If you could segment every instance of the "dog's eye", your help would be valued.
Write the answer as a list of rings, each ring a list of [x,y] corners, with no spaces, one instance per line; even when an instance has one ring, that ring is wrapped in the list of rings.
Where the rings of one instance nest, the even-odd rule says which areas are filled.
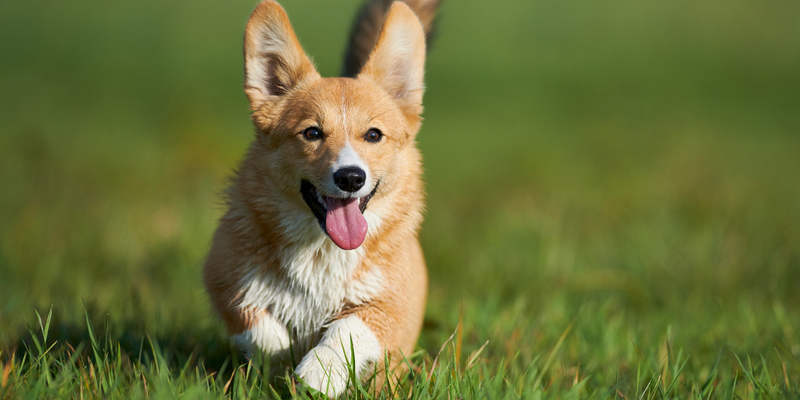
[[[313,141],[318,140],[322,138],[322,134],[318,128],[314,127],[310,127],[310,128],[305,129],[302,134],[305,139],[309,141]]]
[[[383,135],[378,129],[373,128],[368,131],[365,135],[365,140],[369,142],[378,142],[382,139]]]

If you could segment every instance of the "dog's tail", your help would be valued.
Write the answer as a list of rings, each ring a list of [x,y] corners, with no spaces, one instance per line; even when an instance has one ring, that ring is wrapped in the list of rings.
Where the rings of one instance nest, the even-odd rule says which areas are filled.
[[[342,75],[346,77],[355,77],[364,65],[376,42],[382,26],[385,16],[394,0],[367,0],[362,6],[355,19],[346,50]],[[433,38],[436,22],[436,12],[441,0],[402,0],[413,10],[420,20],[425,31],[428,46]]]

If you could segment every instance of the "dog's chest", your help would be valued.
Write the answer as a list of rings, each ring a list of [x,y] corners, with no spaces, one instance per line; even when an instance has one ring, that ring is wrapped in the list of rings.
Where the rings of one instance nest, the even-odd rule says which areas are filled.
[[[296,338],[301,339],[312,337],[321,330],[326,323],[341,310],[345,303],[359,304],[368,300],[377,294],[383,286],[381,273],[377,268],[361,271],[355,277],[355,270],[361,262],[364,253],[362,249],[348,251],[342,250],[324,238],[307,243],[288,246],[281,250],[279,268],[253,268],[244,283],[245,291],[242,307],[266,310],[275,318],[290,329]]]

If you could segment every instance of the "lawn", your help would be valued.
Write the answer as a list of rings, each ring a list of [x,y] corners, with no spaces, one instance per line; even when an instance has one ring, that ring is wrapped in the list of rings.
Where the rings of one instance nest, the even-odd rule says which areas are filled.
[[[420,236],[429,269],[430,283],[426,320],[416,353],[408,355],[413,372],[376,395],[367,388],[348,397],[425,398],[779,399],[800,398],[800,21],[797,1],[713,0],[511,0],[502,2],[445,0],[438,33],[427,60],[425,119],[418,141],[424,157],[428,207]],[[241,35],[254,0],[105,2],[40,0],[0,2],[0,398],[244,398],[313,396],[281,380],[262,379],[263,362],[246,362],[231,346],[204,293],[199,271],[223,207],[220,194],[253,135],[242,85]],[[337,75],[349,23],[359,1],[284,1],[299,37],[324,76]]]

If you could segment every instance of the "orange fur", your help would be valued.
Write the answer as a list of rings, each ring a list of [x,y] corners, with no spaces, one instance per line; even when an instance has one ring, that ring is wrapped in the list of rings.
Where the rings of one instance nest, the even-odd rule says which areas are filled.
[[[336,347],[318,341],[328,325],[345,320],[352,321],[341,329],[365,329],[365,344],[376,337],[381,351],[389,352],[395,361],[412,352],[422,324],[427,286],[426,268],[417,237],[424,202],[420,156],[415,140],[421,121],[425,47],[424,28],[410,8],[399,1],[390,7],[374,49],[356,78],[321,78],[303,51],[284,11],[275,1],[265,0],[254,11],[245,30],[245,91],[249,99],[257,134],[228,190],[228,210],[222,218],[204,268],[204,280],[214,308],[226,324],[229,333],[254,342],[254,348],[273,353],[284,351],[283,334],[298,343],[300,357],[314,346]],[[300,183],[305,179],[322,193],[330,185],[332,164],[346,148],[354,151],[375,177],[369,184],[378,185],[363,214],[371,221],[365,241],[356,251],[333,247],[301,194]],[[301,134],[310,126],[324,131],[324,140],[309,141]],[[365,140],[365,133],[374,128],[383,133],[382,141],[375,143]],[[312,381],[312,374],[307,371],[304,379]]]

